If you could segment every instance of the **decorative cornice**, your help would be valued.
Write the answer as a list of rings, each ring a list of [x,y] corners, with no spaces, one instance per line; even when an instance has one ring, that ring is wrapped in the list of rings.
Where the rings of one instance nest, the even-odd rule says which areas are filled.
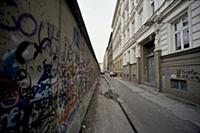
[[[122,56],[122,52],[119,52],[121,53],[117,55],[113,60],[113,62],[114,62]]]
[[[120,0],[117,0],[117,2],[115,8],[114,15],[113,16],[111,28],[112,26],[113,28],[115,20],[119,7],[118,9],[120,2]]]
[[[187,50],[176,52],[166,55],[162,56],[162,60],[163,59],[174,57],[180,56],[193,53],[200,53],[200,45],[199,47],[193,48],[191,48]]]

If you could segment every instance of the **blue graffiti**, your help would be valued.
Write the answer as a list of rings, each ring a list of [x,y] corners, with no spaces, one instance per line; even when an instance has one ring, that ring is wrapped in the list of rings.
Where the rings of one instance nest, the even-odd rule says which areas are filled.
[[[16,66],[15,63],[15,56],[14,52],[8,52],[10,53],[6,53],[3,58],[2,60],[3,64],[1,69],[0,70],[0,75],[3,76],[15,77],[19,69],[19,66]]]
[[[3,0],[3,2],[4,2],[8,5],[17,7],[17,4],[18,0]]]
[[[47,80],[50,81],[53,77],[51,73],[52,69],[52,65],[50,64],[46,64],[46,58],[43,62],[43,73],[40,79],[38,80],[38,84],[39,84]],[[42,68],[38,67],[38,71],[39,70]]]
[[[0,27],[1,29],[5,29],[5,30],[14,32],[17,31],[21,31],[22,35],[23,33],[24,35],[29,37],[35,35],[37,30],[37,26],[38,27],[36,19],[30,14],[28,13],[24,13],[22,14],[17,18],[13,16],[11,16],[12,24],[13,25],[10,25],[3,23],[1,19],[0,20]],[[28,31],[24,31],[26,30],[24,29],[23,28],[24,25],[21,24],[25,21],[25,22],[30,21],[31,21],[33,25],[33,26],[32,30]]]

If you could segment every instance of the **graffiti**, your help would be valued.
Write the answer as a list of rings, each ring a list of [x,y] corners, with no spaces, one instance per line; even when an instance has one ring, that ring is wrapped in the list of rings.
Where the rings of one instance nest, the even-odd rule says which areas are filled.
[[[188,71],[180,69],[177,69],[176,72],[178,78],[182,78],[193,81],[200,83],[200,73],[196,71],[193,69]]]
[[[17,90],[17,87],[11,80],[3,78],[4,79],[0,79],[0,84],[1,88],[0,95],[0,102],[1,100],[0,105],[1,107],[6,109],[9,108],[13,107],[14,106],[18,103],[19,99],[19,94]]]
[[[44,81],[49,80],[52,78],[51,71],[52,69],[52,65],[50,64],[46,64],[46,60],[44,60],[43,63],[44,71],[42,77],[39,79],[38,84],[42,83]],[[38,70],[41,71],[41,67],[39,65]]]
[[[18,47],[15,53],[16,57],[16,59],[19,63],[24,64],[29,62],[30,61],[35,60],[38,56],[40,54],[48,47],[50,50],[50,55],[54,55],[54,59],[56,59],[57,47],[53,47],[52,43],[53,39],[57,41],[56,37],[53,36],[54,32],[54,29],[52,25],[49,24],[47,24],[51,26],[46,28],[48,28],[48,32],[45,34],[49,35],[47,37],[43,37],[43,39],[41,39],[42,27],[44,26],[43,22],[41,22],[38,33],[38,40],[39,46],[37,43],[25,41],[21,42]]]
[[[39,50],[38,51],[41,49],[45,49],[45,48],[47,45],[50,49],[51,54],[56,54],[57,52],[57,48],[52,46],[53,41],[58,41],[58,39],[55,34],[56,33],[55,30],[55,26],[47,22],[44,22],[42,21],[39,26],[38,33],[38,39],[39,47],[38,45]],[[46,35],[42,40],[42,33]]]
[[[24,41],[20,43],[15,53],[16,59],[20,64],[24,64],[32,60],[32,58],[33,60],[35,56],[34,49],[36,46],[35,46],[36,44],[35,43],[31,43],[26,41]]]
[[[37,21],[35,19],[31,14],[27,13],[22,13],[24,14],[19,15],[19,17],[17,18],[13,16],[11,16],[12,21],[12,25],[9,25],[3,22],[2,21],[0,18],[0,27],[1,29],[5,29],[5,30],[14,32],[19,31],[26,36],[30,36],[28,37],[35,35],[37,30],[38,24],[37,26]],[[23,24],[23,22],[29,22],[29,25],[32,25],[32,29],[30,29],[26,31],[27,28],[23,28],[25,27]]]
[[[47,64],[47,62],[46,58],[43,62],[43,73],[41,77],[39,79],[37,83],[37,85],[35,85],[31,88],[30,92],[31,102],[35,104],[35,109],[37,109],[38,111],[38,109],[43,107],[44,106],[48,103],[50,99],[53,99],[53,90],[52,85],[56,83],[57,82],[53,83],[52,84],[51,80],[53,77],[51,73],[52,71],[52,66],[51,64]],[[40,73],[42,68],[39,65],[38,70]]]
[[[22,121],[26,122],[27,120],[27,113],[26,108],[28,107],[29,103],[29,102],[25,95],[24,97],[23,95],[18,88],[18,86],[12,81],[8,79],[2,78],[4,79],[0,79],[0,84],[2,88],[0,92],[0,113],[1,115],[0,120],[4,123],[2,123],[4,128],[5,126],[6,128],[0,130],[5,130],[5,132],[10,132],[11,128],[12,129],[18,132],[19,132],[20,128],[16,129],[17,124],[18,125],[23,125]]]
[[[73,31],[73,42],[77,47],[78,48],[79,48],[80,40],[80,34],[76,28],[74,28]]]
[[[97,67],[96,62],[91,61],[93,58],[86,44],[79,31],[76,27],[67,27],[72,33],[68,34],[64,37],[64,32],[59,37],[57,27],[48,20],[37,20],[35,16],[30,13],[22,13],[18,12],[19,15],[14,16],[7,10],[2,8],[0,11],[0,28],[3,33],[8,32],[13,35],[18,39],[14,39],[9,36],[5,35],[11,42],[5,42],[6,49],[8,47],[7,51],[0,49],[1,54],[0,61],[0,87],[1,85],[0,94],[0,132],[64,132],[74,117],[79,108],[82,99],[86,94],[96,79],[97,73],[95,68]],[[17,4],[19,0],[7,0],[5,4],[17,9]],[[3,13],[6,12],[8,20],[5,19]],[[64,44],[58,39],[64,39]],[[15,43],[13,45],[9,43]]]
[[[3,2],[4,2],[8,5],[17,7],[17,4],[18,0],[3,0]]]
[[[1,116],[1,120],[2,119],[6,118],[7,120],[7,124],[8,122],[7,127],[8,128],[15,126],[17,123],[17,121],[15,119],[19,112],[19,108],[17,107],[16,107],[12,109],[9,114],[3,114],[5,115]]]
[[[82,61],[81,63],[81,59],[80,57],[81,55],[79,49],[80,51],[80,45],[75,44],[76,41],[74,41],[75,39],[73,34],[73,40],[71,43],[67,37],[65,39],[66,42],[65,47],[67,47],[67,51],[63,51],[62,60],[64,62],[59,65],[60,74],[62,89],[60,92],[59,97],[60,95],[59,106],[60,110],[61,110],[58,116],[58,121],[60,125],[60,130],[62,130],[66,129],[68,124],[69,124],[69,120],[73,114],[74,110],[76,110],[80,102],[79,100],[85,93],[86,87],[85,83],[87,78],[83,71],[85,71],[84,62]]]
[[[2,58],[2,67],[0,69],[0,75],[2,76],[6,76],[15,77],[17,72],[19,68],[16,64],[15,60],[15,56],[14,51],[7,51],[9,52],[5,54]]]

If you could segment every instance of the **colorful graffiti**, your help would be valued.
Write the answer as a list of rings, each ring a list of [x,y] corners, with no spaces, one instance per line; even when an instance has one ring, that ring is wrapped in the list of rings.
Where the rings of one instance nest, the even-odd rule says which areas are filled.
[[[4,133],[11,132],[31,132],[35,133],[40,132],[65,132],[68,126],[73,119],[73,117],[78,110],[82,99],[87,93],[94,82],[98,74],[97,69],[97,65],[86,44],[77,27],[75,26],[66,27],[66,32],[73,31],[70,34],[60,33],[59,26],[57,23],[53,23],[49,20],[36,17],[33,13],[20,11],[14,15],[8,14],[7,18],[2,15],[8,9],[4,8],[0,8],[0,30],[2,31],[0,34],[5,33],[6,37],[9,41],[4,46],[0,44],[0,115],[0,132]],[[3,1],[7,5],[17,10],[18,8],[19,0],[10,0],[8,1]],[[13,40],[11,36],[19,37],[20,42]],[[5,36],[0,36],[0,38],[5,39]],[[3,47],[8,47],[6,52]],[[4,5],[1,3],[0,7]],[[66,40],[63,42],[60,40]]]

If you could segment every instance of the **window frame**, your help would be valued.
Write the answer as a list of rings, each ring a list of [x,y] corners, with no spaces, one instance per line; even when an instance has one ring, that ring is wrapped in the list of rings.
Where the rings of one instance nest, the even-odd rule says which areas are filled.
[[[153,0],[150,1],[151,12],[152,14],[155,13],[155,1]]]
[[[170,79],[170,86],[173,90],[174,89],[182,91],[187,91],[188,89],[188,85],[187,80],[174,79]]]
[[[134,46],[133,48],[132,46],[133,56],[133,62],[136,62],[136,46]]]
[[[194,48],[193,47],[192,42],[191,29],[192,31],[191,26],[191,16],[190,9],[188,8],[186,8],[184,12],[183,10],[183,12],[178,14],[173,20],[172,22],[171,20],[171,29],[173,34],[171,34],[172,40],[172,45],[173,43],[172,47],[174,52],[178,52],[183,51],[190,49]],[[181,48],[177,50],[176,48],[176,44],[175,33],[178,33],[175,30],[175,24],[179,21],[183,21],[180,19],[183,19],[187,14],[188,25],[186,26],[182,26],[181,30],[182,28],[180,35],[181,33]],[[188,34],[188,38],[189,46],[186,48],[184,48],[183,39],[183,31],[188,28],[189,33]]]
[[[143,7],[141,7],[138,12],[139,19],[138,17],[139,21],[139,26],[140,28],[143,24]]]

